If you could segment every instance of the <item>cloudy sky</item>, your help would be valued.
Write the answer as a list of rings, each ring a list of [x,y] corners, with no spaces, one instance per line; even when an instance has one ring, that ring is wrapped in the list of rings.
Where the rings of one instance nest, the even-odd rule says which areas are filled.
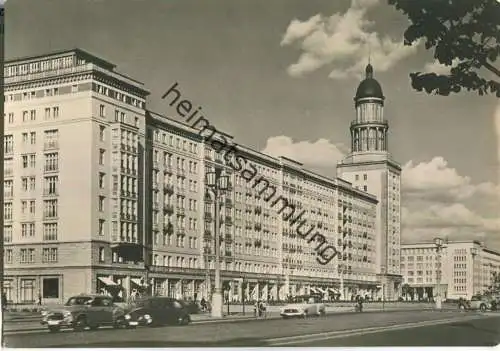
[[[390,122],[390,151],[403,168],[403,241],[408,242],[429,239],[437,235],[446,235],[451,239],[477,238],[500,249],[499,196],[499,163],[497,137],[500,132],[500,107],[498,98],[466,93],[448,97],[430,96],[411,90],[408,72],[437,69],[431,53],[420,47],[405,47],[400,43],[407,20],[388,5],[386,0],[208,0],[17,0],[6,3],[6,54],[10,58],[75,47],[82,48],[117,64],[119,70],[145,83],[151,92],[149,109],[176,117],[175,111],[159,98],[173,83],[178,82],[182,93],[196,105],[200,105],[213,124],[233,135],[237,142],[274,155],[285,155],[327,175],[334,176],[336,163],[349,149],[349,122],[354,118],[353,96],[370,52],[376,78],[381,82],[386,98],[385,116]]]

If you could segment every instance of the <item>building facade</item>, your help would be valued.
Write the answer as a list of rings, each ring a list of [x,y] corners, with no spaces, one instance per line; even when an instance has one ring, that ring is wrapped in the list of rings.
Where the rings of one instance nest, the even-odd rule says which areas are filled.
[[[404,278],[404,284],[403,292],[406,299],[411,300],[425,299],[435,297],[439,287],[442,298],[457,299],[461,298],[470,299],[473,295],[485,293],[492,284],[493,272],[500,273],[500,252],[488,248],[477,241],[453,241],[447,243],[439,254],[434,243],[403,244],[401,251],[401,272]]]
[[[376,258],[376,265],[384,295],[389,299],[394,299],[398,298],[402,280],[399,267],[400,263],[401,228],[400,229],[401,209],[401,166],[392,159],[388,146],[388,122],[384,117],[384,96],[380,84],[373,77],[373,68],[369,63],[366,68],[366,77],[359,85],[354,99],[356,115],[351,124],[351,152],[338,165],[337,170],[338,176],[350,182],[357,188],[376,196],[379,202],[376,215],[376,250],[378,254]]]
[[[341,172],[342,178],[328,178],[307,170],[299,163],[284,157],[274,158],[238,144],[237,154],[229,155],[216,145],[233,140],[230,135],[220,133],[207,137],[197,128],[147,110],[146,100],[149,93],[142,83],[117,72],[114,65],[84,51],[78,49],[9,61],[5,65],[5,181],[4,272],[3,289],[9,301],[16,303],[31,303],[41,298],[43,303],[58,303],[80,292],[105,292],[126,300],[135,291],[181,298],[207,298],[213,290],[215,249],[214,205],[219,204],[221,209],[220,244],[222,277],[226,298],[234,301],[262,299],[283,299],[290,295],[319,292],[330,298],[350,299],[360,294],[375,299],[396,297],[394,284],[384,290],[387,278],[399,274],[399,256],[392,252],[399,244],[399,216],[388,216],[399,203],[399,167],[387,160],[371,163],[346,163]],[[215,200],[205,184],[205,173],[218,167],[230,178],[230,188]],[[357,184],[356,172],[376,177],[385,173],[387,180],[365,190]],[[245,167],[234,168],[237,157],[245,159]],[[326,247],[335,247],[339,254],[327,256]],[[387,131],[378,120],[377,131]],[[383,218],[384,230],[379,228]]]

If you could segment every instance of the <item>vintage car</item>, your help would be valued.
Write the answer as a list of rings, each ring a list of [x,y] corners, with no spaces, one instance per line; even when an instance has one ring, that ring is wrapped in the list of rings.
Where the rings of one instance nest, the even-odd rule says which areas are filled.
[[[53,332],[59,331],[62,328],[72,328],[76,331],[81,331],[87,328],[96,329],[104,325],[113,325],[116,329],[125,325],[125,311],[120,307],[113,303],[113,298],[105,295],[81,294],[70,298],[63,306],[50,308],[42,313],[41,325],[47,325],[49,330]]]
[[[315,296],[307,296],[299,296],[293,297],[291,302],[283,307],[280,311],[280,315],[285,319],[292,317],[300,317],[304,318],[310,316],[319,316],[325,314],[325,304],[321,302],[319,298]]]
[[[461,300],[459,303],[459,309],[464,310],[476,310],[485,311],[490,310],[494,311],[498,309],[499,300],[500,300],[498,296],[488,295],[473,295],[470,301],[466,300]]]
[[[127,327],[148,326],[156,326],[169,324],[184,325],[190,324],[191,320],[188,307],[179,300],[167,297],[148,297],[137,300],[133,303],[125,315],[125,323]]]

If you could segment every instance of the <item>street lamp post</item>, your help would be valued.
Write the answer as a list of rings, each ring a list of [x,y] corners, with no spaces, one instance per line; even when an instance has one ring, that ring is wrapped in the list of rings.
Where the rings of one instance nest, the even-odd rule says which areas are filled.
[[[436,302],[436,309],[440,309],[442,308],[441,295],[441,274],[442,270],[441,257],[441,252],[443,247],[445,243],[443,239],[439,238],[435,238],[434,243],[436,247],[436,252],[438,264],[437,277],[437,281]]]
[[[340,300],[343,301],[344,299],[344,266],[343,264],[339,264],[338,273],[339,271],[340,279]]]
[[[215,244],[215,290],[212,296],[212,317],[217,318],[221,318],[223,315],[222,309],[223,305],[223,299],[221,289],[220,244],[220,212],[219,195],[228,189],[229,177],[221,175],[223,169],[217,166],[214,171],[206,173],[206,184],[212,191],[214,196],[215,216],[214,220],[215,224],[214,226]]]
[[[475,258],[478,254],[478,249],[474,247],[470,248],[470,250],[472,258],[472,296],[476,295],[475,294],[475,267],[474,262],[475,264]]]

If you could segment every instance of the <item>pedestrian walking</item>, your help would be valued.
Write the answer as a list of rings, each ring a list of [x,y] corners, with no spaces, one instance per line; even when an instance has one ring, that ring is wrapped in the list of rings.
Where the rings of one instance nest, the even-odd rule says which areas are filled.
[[[206,312],[207,308],[207,303],[204,297],[203,296],[200,302],[201,308],[203,312]]]
[[[38,305],[41,306],[42,304],[42,297],[40,293],[38,295]]]
[[[2,293],[2,298],[1,305],[2,303],[2,308],[4,311],[7,307],[7,297],[6,293]]]
[[[259,309],[260,312],[259,315],[260,316],[265,318],[267,316],[266,311],[267,311],[267,307],[265,303],[265,302],[262,301],[260,304]]]

